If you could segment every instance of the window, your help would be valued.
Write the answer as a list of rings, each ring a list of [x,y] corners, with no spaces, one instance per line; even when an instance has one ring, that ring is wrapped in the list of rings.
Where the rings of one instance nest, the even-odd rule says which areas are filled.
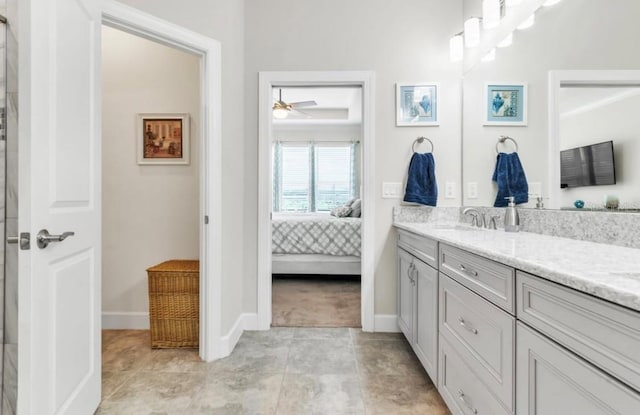
[[[274,146],[273,165],[274,178],[273,207],[273,212],[328,212],[335,207],[343,205],[356,196],[358,191],[356,160],[356,143],[278,143]]]

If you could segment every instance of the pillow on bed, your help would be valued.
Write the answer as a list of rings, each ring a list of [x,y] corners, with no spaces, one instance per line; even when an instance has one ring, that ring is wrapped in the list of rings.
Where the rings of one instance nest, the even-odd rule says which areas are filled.
[[[338,217],[347,217],[351,215],[352,209],[350,206],[340,206],[331,210],[330,214],[333,216]]]
[[[360,217],[361,215],[361,199],[355,199],[351,205],[350,207],[351,209],[350,216],[353,217]]]

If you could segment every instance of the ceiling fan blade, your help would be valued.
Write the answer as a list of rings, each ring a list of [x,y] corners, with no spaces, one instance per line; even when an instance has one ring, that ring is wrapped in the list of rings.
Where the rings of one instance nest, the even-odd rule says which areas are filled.
[[[290,111],[293,113],[298,113],[303,115],[307,118],[312,118],[312,115],[303,111],[293,108],[292,107]]]
[[[317,105],[316,101],[300,101],[302,102],[297,102],[289,103],[289,105],[293,108],[300,108],[313,106],[317,106]]]

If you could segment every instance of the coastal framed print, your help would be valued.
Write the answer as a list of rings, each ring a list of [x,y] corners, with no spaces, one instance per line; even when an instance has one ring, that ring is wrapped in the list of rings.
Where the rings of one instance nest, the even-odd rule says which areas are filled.
[[[184,113],[174,114],[140,113],[137,117],[136,127],[137,151],[137,161],[139,165],[188,165],[190,155],[189,114]]]
[[[438,84],[430,82],[422,82],[418,83],[396,83],[396,126],[435,126],[439,125],[438,118]]]
[[[486,83],[484,97],[484,121],[483,125],[490,126],[527,126],[527,85],[524,83]]]

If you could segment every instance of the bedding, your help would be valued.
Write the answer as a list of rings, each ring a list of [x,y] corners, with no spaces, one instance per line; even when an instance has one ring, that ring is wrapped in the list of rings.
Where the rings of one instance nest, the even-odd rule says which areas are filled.
[[[272,224],[272,253],[277,254],[321,254],[339,256],[361,256],[361,219],[352,217],[338,218],[327,214],[315,213],[304,213],[300,214],[290,213],[273,213]]]

